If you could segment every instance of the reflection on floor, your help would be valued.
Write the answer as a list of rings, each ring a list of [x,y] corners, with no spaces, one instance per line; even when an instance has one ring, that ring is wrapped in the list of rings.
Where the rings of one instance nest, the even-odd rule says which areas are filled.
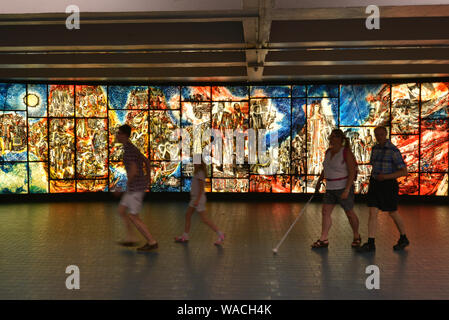
[[[447,206],[413,205],[402,205],[400,209],[406,224],[411,245],[402,253],[391,250],[399,235],[387,214],[380,214],[376,253],[359,255],[350,247],[352,236],[350,226],[342,209],[336,208],[333,214],[333,226],[329,237],[330,245],[327,250],[311,251],[310,244],[319,237],[321,226],[320,203],[311,203],[275,256],[271,251],[294,220],[305,203],[275,203],[209,202],[207,207],[213,220],[225,231],[227,238],[223,248],[214,247],[215,234],[202,224],[198,216],[193,217],[191,240],[187,245],[173,243],[173,237],[182,233],[186,203],[145,203],[142,218],[159,241],[160,247],[156,252],[141,254],[132,249],[116,246],[115,241],[120,238],[122,227],[117,212],[117,203],[104,203],[68,203],[16,204],[0,206],[0,299],[449,299],[449,211]],[[368,265],[377,265],[380,270],[380,290],[368,290],[364,284],[368,276],[365,272]],[[68,265],[77,265],[80,270],[80,290],[68,290],[65,286]],[[365,242],[367,233],[367,208],[362,204],[357,204],[355,209],[360,218],[360,230]]]

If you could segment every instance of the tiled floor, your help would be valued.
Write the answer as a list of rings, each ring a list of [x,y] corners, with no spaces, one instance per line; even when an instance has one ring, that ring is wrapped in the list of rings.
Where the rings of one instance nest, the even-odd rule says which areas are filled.
[[[349,224],[343,211],[339,207],[334,210],[329,249],[316,252],[310,249],[310,245],[319,235],[321,228],[320,203],[311,203],[275,256],[271,251],[294,220],[305,203],[272,203],[209,202],[207,206],[212,218],[226,233],[227,239],[223,248],[214,247],[215,234],[204,225],[197,216],[193,217],[191,240],[187,245],[173,243],[173,237],[182,233],[186,203],[176,202],[145,203],[142,217],[159,242],[160,248],[154,253],[136,253],[134,249],[119,247],[114,242],[120,237],[122,229],[115,202],[85,203],[3,204],[0,208],[0,299],[273,299],[449,299],[449,210],[448,206],[416,205],[401,205],[400,209],[406,224],[411,245],[403,252],[393,252],[392,247],[399,235],[387,214],[380,214],[376,253],[361,255],[350,248],[352,236]],[[380,269],[380,290],[367,290],[365,267],[376,264]],[[67,290],[65,268],[70,265],[77,265],[80,270],[80,290]],[[367,208],[362,204],[357,204],[356,209],[361,221],[360,230],[366,241],[367,227]]]

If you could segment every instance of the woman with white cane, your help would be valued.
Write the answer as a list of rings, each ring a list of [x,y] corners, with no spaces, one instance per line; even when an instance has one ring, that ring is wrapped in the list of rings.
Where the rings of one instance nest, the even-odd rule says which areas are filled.
[[[361,243],[361,237],[358,231],[359,225],[359,221],[353,209],[354,203],[354,183],[357,173],[357,165],[356,160],[351,150],[349,140],[341,129],[334,129],[329,137],[330,143],[330,147],[326,152],[323,164],[324,169],[321,174],[317,183],[315,192],[317,192],[323,179],[326,179],[326,192],[323,198],[322,213],[322,230],[320,238],[312,244],[312,248],[327,248],[329,244],[328,238],[328,234],[332,224],[331,214],[336,204],[338,204],[344,209],[350,224],[353,231],[353,238],[352,247],[359,247]]]

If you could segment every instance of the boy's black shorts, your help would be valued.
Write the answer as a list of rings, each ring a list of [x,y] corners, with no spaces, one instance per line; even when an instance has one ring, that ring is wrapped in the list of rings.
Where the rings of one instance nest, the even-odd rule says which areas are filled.
[[[367,203],[368,207],[375,207],[383,211],[389,212],[396,211],[398,202],[399,187],[398,182],[394,179],[379,181],[371,177],[367,196],[368,201]]]

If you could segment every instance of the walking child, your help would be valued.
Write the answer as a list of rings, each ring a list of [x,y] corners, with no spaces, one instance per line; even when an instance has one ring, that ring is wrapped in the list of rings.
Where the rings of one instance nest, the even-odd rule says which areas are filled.
[[[175,237],[175,242],[182,243],[186,243],[189,239],[189,235],[191,224],[191,218],[194,212],[197,211],[201,218],[202,222],[209,226],[211,229],[217,233],[218,237],[217,241],[213,244],[218,245],[223,245],[225,236],[218,228],[207,216],[205,206],[207,200],[205,192],[205,181],[207,172],[207,168],[205,163],[201,159],[201,164],[194,164],[194,175],[192,181],[190,195],[190,201],[189,206],[186,212],[185,221],[185,227],[183,235]]]

